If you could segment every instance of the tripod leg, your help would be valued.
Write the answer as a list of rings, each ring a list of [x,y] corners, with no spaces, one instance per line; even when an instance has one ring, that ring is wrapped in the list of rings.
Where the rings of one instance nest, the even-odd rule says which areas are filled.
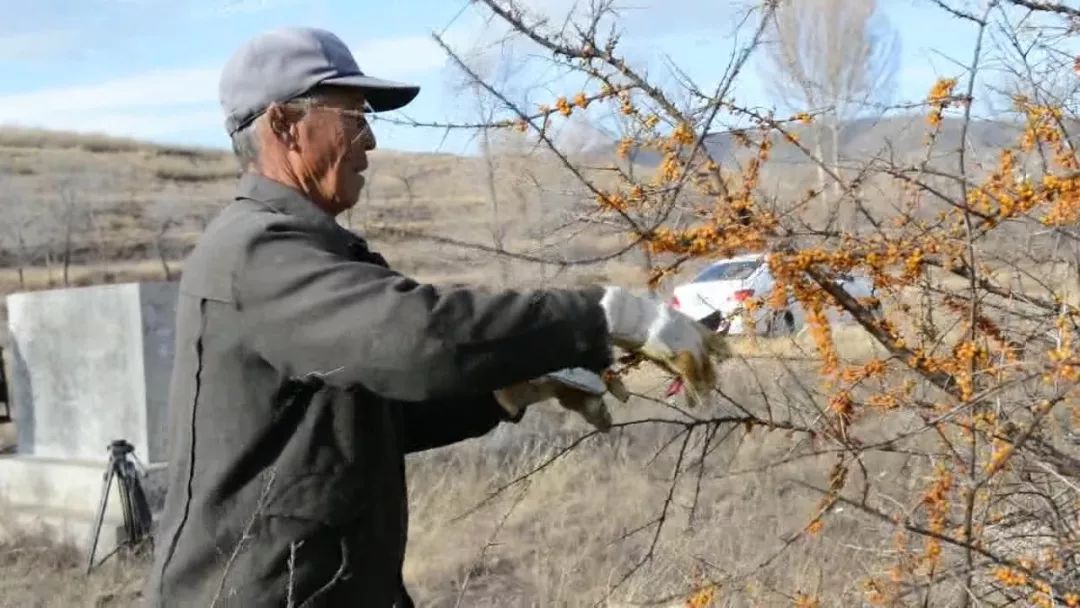
[[[89,574],[92,568],[103,520],[114,473],[112,459],[103,475],[103,490],[96,517],[95,523],[91,533],[90,545],[87,557],[87,566],[86,573]]]
[[[132,511],[131,497],[129,492],[130,482],[129,472],[125,462],[118,463],[119,473],[118,488],[120,492],[123,519],[126,537],[123,544],[129,546],[136,542],[137,534],[135,527],[135,522]]]
[[[148,501],[140,483],[137,469],[129,461],[123,461],[120,465],[118,487],[121,493],[125,527],[127,534],[126,544],[130,546],[138,545],[151,534],[152,516]]]
[[[152,515],[150,507],[144,491],[141,484],[138,473],[132,466],[131,468],[130,485],[130,492],[134,519],[136,528],[138,532],[138,540],[152,537]]]

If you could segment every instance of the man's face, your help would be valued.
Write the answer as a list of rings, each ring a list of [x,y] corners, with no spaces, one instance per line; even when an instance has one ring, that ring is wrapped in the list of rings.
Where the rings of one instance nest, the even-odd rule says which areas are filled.
[[[331,214],[336,215],[355,205],[364,184],[364,178],[361,174],[368,166],[367,152],[375,148],[375,137],[363,115],[364,99],[358,93],[346,91],[334,91],[312,104],[305,104],[304,115],[294,125],[292,132],[296,140],[290,163],[302,188]]]

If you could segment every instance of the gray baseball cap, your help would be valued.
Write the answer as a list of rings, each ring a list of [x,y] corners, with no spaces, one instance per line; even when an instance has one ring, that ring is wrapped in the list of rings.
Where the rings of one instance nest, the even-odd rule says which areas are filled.
[[[308,91],[317,85],[328,85],[352,87],[363,91],[371,110],[378,112],[397,109],[411,102],[419,92],[419,86],[391,81],[366,75],[362,72],[348,47],[334,34],[325,30],[307,27],[287,27],[266,32],[251,39],[239,48],[224,66],[219,83],[219,98],[226,116],[226,129],[230,135],[256,118],[273,102],[285,102]]]

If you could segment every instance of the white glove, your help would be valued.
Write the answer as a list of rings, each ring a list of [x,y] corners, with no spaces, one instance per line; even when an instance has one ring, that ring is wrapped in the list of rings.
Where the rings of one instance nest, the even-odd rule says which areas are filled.
[[[590,371],[579,368],[573,368],[558,371],[533,380],[521,383],[495,391],[495,398],[511,416],[517,418],[524,409],[531,405],[554,398],[565,408],[576,412],[597,429],[607,432],[613,421],[602,396],[609,391],[621,401],[625,402],[629,396],[619,380],[613,379],[605,382],[604,378]]]
[[[710,356],[726,358],[730,355],[723,338],[684,314],[653,298],[638,296],[621,287],[607,287],[600,304],[605,310],[609,333],[617,346],[641,355],[659,364],[685,380],[689,405],[696,406],[715,385],[716,375]]]

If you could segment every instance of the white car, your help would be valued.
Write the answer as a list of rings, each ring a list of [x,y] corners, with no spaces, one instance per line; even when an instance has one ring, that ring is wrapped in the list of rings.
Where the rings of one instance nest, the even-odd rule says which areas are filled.
[[[801,305],[790,293],[786,307],[776,311],[764,303],[752,315],[744,310],[743,302],[752,297],[767,298],[776,283],[767,264],[768,254],[758,253],[739,256],[712,263],[689,282],[676,287],[670,302],[672,306],[719,333],[735,335],[750,333],[761,335],[791,335],[803,327],[805,315]],[[854,298],[862,298],[875,295],[872,281],[866,277],[847,276],[840,279],[841,286]],[[831,309],[826,316],[829,321],[851,318],[849,314]],[[748,329],[747,320],[754,327]]]

